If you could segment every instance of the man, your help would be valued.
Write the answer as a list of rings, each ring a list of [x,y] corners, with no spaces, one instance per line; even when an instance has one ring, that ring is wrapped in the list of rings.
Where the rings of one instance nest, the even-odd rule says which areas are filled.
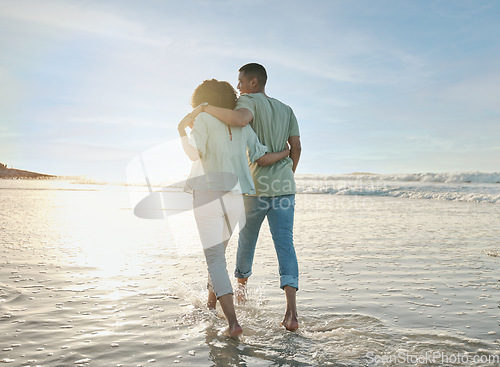
[[[288,143],[291,151],[290,156],[264,168],[251,162],[250,169],[256,188],[256,196],[245,196],[246,223],[239,235],[235,275],[240,286],[240,294],[244,294],[246,284],[251,271],[258,234],[263,220],[267,217],[278,258],[280,275],[280,287],[285,291],[287,306],[282,324],[287,330],[295,331],[298,327],[296,304],[296,292],[298,288],[298,264],[293,242],[293,221],[295,201],[295,186],[294,175],[301,153],[301,147],[298,124],[292,109],[276,99],[268,97],[265,92],[267,77],[266,69],[261,64],[251,63],[240,67],[237,87],[241,95],[234,110],[225,109],[209,105],[198,107],[193,113],[207,112],[230,126],[245,127],[249,122],[259,138],[260,142],[268,147],[268,152],[282,151]]]

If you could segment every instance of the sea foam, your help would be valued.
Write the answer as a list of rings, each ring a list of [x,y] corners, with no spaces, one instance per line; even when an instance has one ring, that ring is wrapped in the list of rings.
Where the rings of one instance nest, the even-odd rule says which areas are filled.
[[[500,204],[500,173],[462,172],[456,173],[425,173],[403,174],[379,174],[361,173],[330,175],[296,175],[297,193],[331,194],[338,195],[362,195],[398,197],[413,199],[430,199],[473,202]]]

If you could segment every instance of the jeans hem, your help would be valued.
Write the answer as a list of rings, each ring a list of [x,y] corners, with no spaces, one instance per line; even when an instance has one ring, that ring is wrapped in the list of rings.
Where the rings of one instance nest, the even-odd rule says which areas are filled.
[[[280,288],[283,289],[284,289],[285,286],[290,286],[298,290],[298,277],[290,275],[284,275],[280,276]]]
[[[239,279],[243,279],[248,278],[252,275],[252,271],[245,273],[238,272],[237,269],[234,273],[234,276]]]

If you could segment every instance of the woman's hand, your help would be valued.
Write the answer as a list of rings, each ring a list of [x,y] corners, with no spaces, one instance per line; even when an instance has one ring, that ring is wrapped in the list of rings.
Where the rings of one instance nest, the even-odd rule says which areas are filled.
[[[259,158],[255,161],[259,166],[268,166],[273,164],[280,160],[285,158],[289,156],[291,152],[288,144],[286,144],[286,148],[283,150],[278,152],[268,153],[265,154]]]
[[[200,159],[199,153],[188,141],[188,137],[185,130],[187,126],[193,127],[195,117],[192,116],[192,113],[189,113],[179,122],[178,127],[178,132],[179,132],[183,148],[184,151],[189,158],[193,161]]]
[[[186,127],[190,126],[191,127],[193,126],[194,118],[192,115],[192,113],[188,113],[179,123],[178,126],[178,130],[181,135],[186,135],[185,131]]]
[[[283,151],[284,155],[285,154],[287,155],[284,157],[288,157],[289,156],[291,152],[290,147],[288,143],[286,143],[286,146],[284,150]]]

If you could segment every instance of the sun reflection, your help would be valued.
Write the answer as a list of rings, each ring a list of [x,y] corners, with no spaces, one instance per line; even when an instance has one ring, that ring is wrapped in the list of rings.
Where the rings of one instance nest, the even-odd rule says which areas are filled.
[[[136,266],[139,258],[133,254],[141,244],[140,238],[142,233],[131,231],[129,221],[130,213],[123,209],[123,201],[127,199],[126,191],[112,187],[107,189],[101,189],[97,191],[71,191],[66,195],[59,193],[55,196],[55,200],[60,200],[58,214],[53,223],[54,229],[60,232],[63,241],[62,245],[66,248],[69,259],[77,266],[93,267],[99,270],[101,276],[112,276]]]
[[[58,258],[59,262],[87,268],[86,273],[101,279],[117,282],[108,286],[118,286],[129,279],[145,277],[159,271],[158,267],[185,256],[202,256],[201,247],[192,211],[185,211],[162,220],[149,220],[136,217],[130,207],[127,187],[121,186],[101,186],[92,191],[92,185],[70,187],[71,191],[57,190],[51,199],[53,210],[48,214],[52,232],[62,241],[58,247],[64,256]],[[159,256],[162,261],[158,261]]]

